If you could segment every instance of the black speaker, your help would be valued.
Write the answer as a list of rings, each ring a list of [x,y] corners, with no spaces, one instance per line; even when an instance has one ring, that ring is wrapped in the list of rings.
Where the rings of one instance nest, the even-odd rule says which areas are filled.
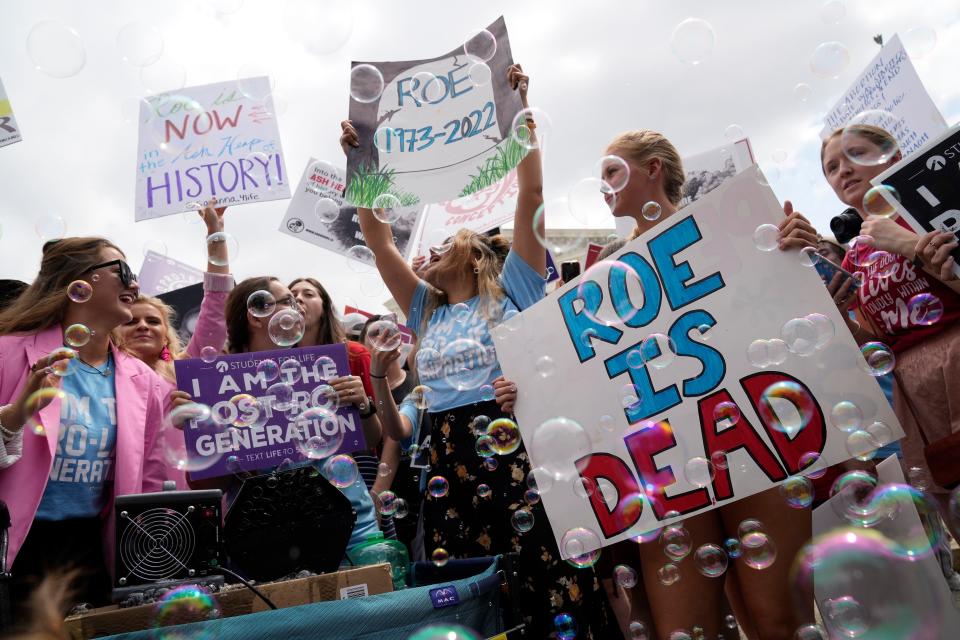
[[[114,509],[116,519],[114,599],[122,599],[128,593],[163,584],[188,581],[194,583],[218,574],[218,567],[222,564],[221,507],[222,492],[218,490],[174,491],[121,496],[116,497]]]
[[[246,478],[226,516],[224,535],[226,551],[232,567],[245,576],[260,581],[270,581],[304,569],[319,573],[335,571],[343,558],[356,520],[356,514],[348,498],[320,474],[314,465]]]

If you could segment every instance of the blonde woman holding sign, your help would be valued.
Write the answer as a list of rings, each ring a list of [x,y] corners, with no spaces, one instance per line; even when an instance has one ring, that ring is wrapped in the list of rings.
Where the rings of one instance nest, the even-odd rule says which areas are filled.
[[[623,543],[611,549],[611,554],[622,559],[638,549],[646,592],[657,637],[665,638],[675,630],[684,629],[689,633],[698,626],[708,638],[731,633],[724,620],[724,587],[736,613],[741,628],[750,638],[789,638],[808,616],[797,616],[792,606],[789,572],[794,556],[811,537],[811,516],[808,511],[789,508],[775,488],[685,519],[681,523],[689,533],[692,551],[709,542],[723,549],[725,540],[739,538],[739,525],[747,519],[759,519],[777,550],[777,559],[767,568],[758,571],[732,559],[724,577],[706,577],[697,570],[693,552],[675,563],[681,579],[673,581],[660,570],[671,560],[664,555],[662,542],[655,540],[638,545]],[[619,134],[608,146],[606,154],[624,160],[604,162],[602,179],[612,185],[623,186],[615,195],[604,193],[615,217],[634,217],[637,225],[627,241],[637,238],[676,213],[681,200],[684,177],[681,158],[673,144],[661,134],[646,129]],[[817,245],[816,229],[787,201],[784,207],[785,219],[781,222],[779,248],[785,250]]]
[[[544,295],[545,251],[536,238],[535,227],[543,234],[543,218],[534,216],[543,203],[540,152],[534,148],[517,166],[519,191],[514,222],[515,234],[512,248],[501,236],[490,237],[463,229],[441,246],[431,248],[430,260],[419,276],[404,260],[393,242],[390,226],[378,220],[370,209],[359,209],[360,224],[368,247],[374,252],[379,273],[407,317],[408,326],[419,335],[417,362],[421,383],[430,389],[423,398],[431,417],[431,477],[424,503],[424,543],[427,557],[442,565],[448,557],[463,558],[520,552],[518,604],[532,638],[546,638],[555,630],[554,617],[563,612],[576,618],[581,638],[606,638],[610,620],[592,568],[576,570],[561,559],[541,504],[526,505],[524,498],[529,462],[515,423],[492,421],[508,417],[496,407],[492,383],[501,375],[489,327],[539,301]],[[528,78],[517,64],[508,69],[508,80],[526,107]],[[345,152],[359,145],[358,134],[349,121],[344,121],[341,142]],[[488,429],[501,429],[496,457],[482,438]],[[528,128],[535,133],[535,121],[528,119]]]

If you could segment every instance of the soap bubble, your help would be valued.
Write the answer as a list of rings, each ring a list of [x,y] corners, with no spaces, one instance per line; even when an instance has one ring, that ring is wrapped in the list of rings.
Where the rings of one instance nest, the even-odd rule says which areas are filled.
[[[642,342],[640,348],[644,360],[647,365],[656,369],[662,369],[669,365],[675,360],[677,353],[676,345],[673,339],[664,334],[654,333],[647,336]]]
[[[812,481],[806,476],[801,475],[788,477],[780,486],[780,492],[788,506],[797,509],[803,509],[808,508],[812,505],[814,498],[814,489]]]
[[[300,341],[303,337],[305,329],[305,321],[303,316],[299,312],[292,309],[283,309],[273,315],[268,324],[268,334],[272,342],[281,347],[286,347],[294,345]]]
[[[401,217],[401,200],[391,193],[384,193],[377,196],[374,200],[372,206],[372,211],[374,216],[377,220],[386,224],[393,224]]]
[[[75,280],[67,288],[67,295],[70,300],[76,303],[84,303],[90,300],[93,294],[93,288],[88,282],[81,280]]]
[[[710,462],[713,466],[714,469],[726,470],[729,466],[729,462],[726,451],[714,451],[710,457]]]
[[[851,596],[842,596],[837,598],[826,598],[822,604],[824,618],[831,621],[833,625],[839,629],[844,636],[853,638],[861,636],[870,628],[867,619],[867,613],[856,599]]]
[[[460,625],[443,623],[445,624],[432,624],[422,628],[412,635],[407,638],[407,640],[482,640],[479,636],[469,629]]]
[[[537,359],[536,368],[539,374],[543,378],[551,377],[555,372],[555,363],[551,357],[545,355]]]
[[[680,561],[690,553],[692,548],[691,536],[689,532],[682,524],[675,524],[664,527],[660,537],[660,542],[663,546],[663,550],[666,556],[673,561]]]
[[[780,231],[776,225],[770,224],[761,224],[755,230],[753,236],[755,246],[762,251],[769,252],[774,250],[778,247]]]
[[[322,56],[338,50],[347,42],[352,34],[354,19],[354,5],[349,2],[328,2],[318,3],[311,0],[288,0],[284,4],[282,16],[282,24],[294,41],[299,44],[309,53],[313,55]]]
[[[815,412],[815,406],[811,397],[798,383],[791,381],[781,381],[768,386],[762,394],[758,408],[758,412],[762,420],[774,429],[786,434],[792,438],[809,423]]]
[[[746,518],[739,523],[738,528],[738,535],[741,539],[750,532],[764,532],[765,528],[762,522],[755,518]]]
[[[807,356],[812,354],[816,350],[819,338],[817,329],[811,320],[805,318],[795,318],[788,321],[783,325],[780,331],[780,335],[790,352],[794,353],[801,356]]]
[[[210,345],[207,345],[201,348],[201,360],[206,363],[213,363],[220,354],[218,349]]]
[[[54,78],[62,79],[74,76],[82,70],[86,61],[86,51],[79,34],[71,27],[53,20],[36,23],[29,33],[26,42],[28,56],[36,69]]]
[[[724,426],[731,426],[737,423],[741,417],[741,413],[738,406],[734,402],[725,401],[717,404],[714,409],[713,416],[715,423],[720,423]]]
[[[821,5],[820,15],[821,19],[825,24],[832,25],[839,24],[844,18],[846,14],[846,9],[843,0],[828,0]]]
[[[491,401],[495,399],[495,391],[492,385],[487,384],[479,387],[480,397],[482,401]]]
[[[340,211],[340,206],[336,201],[328,197],[321,197],[316,202],[314,206],[314,213],[320,222],[327,224],[335,222],[339,219]]]
[[[376,351],[385,352],[393,351],[399,348],[402,343],[402,334],[396,323],[387,319],[382,319],[371,323],[368,327],[366,336],[370,344]]]
[[[433,378],[439,375],[443,367],[443,360],[441,354],[437,349],[427,346],[421,346],[415,357],[416,361],[417,369],[422,377],[427,378]]]
[[[278,375],[286,384],[293,384],[300,380],[303,368],[295,357],[290,357],[282,360],[278,367]],[[314,364],[317,371],[322,369],[318,361]]]
[[[740,557],[741,555],[740,541],[736,538],[727,538],[724,543],[724,548],[729,558],[735,559]]]
[[[812,623],[803,625],[796,630],[794,634],[794,640],[829,640],[829,637],[825,629],[819,624]]]
[[[641,207],[641,213],[644,218],[649,221],[654,221],[660,218],[662,211],[661,205],[655,201],[648,201]]]
[[[628,628],[628,632],[629,636],[627,640],[649,640],[649,637],[646,626],[641,622],[637,621],[631,621]]]
[[[860,428],[863,420],[863,416],[862,412],[858,406],[852,402],[844,400],[835,404],[831,411],[831,420],[834,427],[846,433],[850,433]]]
[[[816,48],[809,61],[810,67],[814,74],[822,78],[833,79],[838,78],[850,62],[850,55],[848,50],[842,43],[832,41],[822,43]]]
[[[449,560],[449,554],[444,548],[440,547],[434,550],[431,555],[431,560],[436,566],[441,567],[447,564]]]
[[[373,65],[367,64],[360,64],[355,66],[351,69],[350,88],[350,95],[353,100],[362,103],[370,103],[379,99],[384,89],[384,79],[382,74],[378,68]]]
[[[324,465],[324,474],[327,479],[337,487],[342,489],[350,486],[357,480],[358,474],[358,469],[354,458],[347,454],[338,454],[327,459]]]
[[[183,628],[176,625],[206,622],[220,618],[221,614],[214,597],[203,587],[196,585],[183,585],[171,589],[162,595],[153,608],[151,623],[155,637],[173,640],[182,637],[188,637],[175,630]]]
[[[409,514],[409,507],[406,501],[402,498],[398,498],[396,502],[396,510],[393,517],[397,519],[401,519],[407,517]]]
[[[87,344],[91,338],[92,332],[86,325],[79,323],[68,326],[64,331],[64,340],[68,346],[75,348],[80,348]]]
[[[593,172],[593,176],[600,181],[601,189],[604,193],[617,193],[623,190],[629,182],[630,174],[630,169],[628,164],[623,158],[613,155],[607,155],[600,158],[594,166]]]
[[[724,574],[728,565],[728,560],[726,552],[719,546],[715,544],[709,543],[699,546],[694,554],[694,560],[697,570],[703,575],[707,577],[718,577]]]
[[[657,572],[658,579],[664,586],[670,586],[680,580],[680,571],[676,564],[671,563],[667,563],[659,568]]]
[[[463,46],[465,54],[471,58],[483,62],[488,62],[495,54],[497,50],[497,40],[488,30],[483,29],[468,37]]]
[[[514,530],[522,534],[531,530],[534,525],[534,516],[530,510],[526,508],[519,508],[511,515],[511,524]]]
[[[239,244],[234,236],[226,232],[221,231],[210,234],[206,239],[208,256],[208,261],[212,264],[219,266],[224,266],[228,264],[229,256],[236,258],[239,252]],[[219,251],[221,247],[226,247],[226,255],[222,256],[215,255],[214,251]]]
[[[274,311],[276,307],[276,301],[273,295],[268,290],[258,290],[249,295],[247,301],[247,310],[254,316],[259,318],[270,316]]]
[[[773,564],[776,559],[777,553],[776,547],[772,540],[763,532],[753,531],[741,537],[741,558],[746,565],[754,569],[761,570],[767,568]]]
[[[64,237],[66,232],[66,224],[62,217],[55,215],[46,215],[37,219],[34,224],[34,230],[41,242],[45,242],[49,240],[60,239]]]
[[[567,562],[577,568],[588,568],[593,566],[600,557],[600,540],[596,533],[589,529],[582,527],[578,527],[569,530],[561,537],[560,548],[561,552],[569,556]]]
[[[876,243],[874,239],[868,235],[858,235],[849,242],[849,248],[847,255],[854,266],[859,267],[869,267],[881,256],[883,252],[876,251],[874,247]]]
[[[746,134],[741,126],[737,124],[732,124],[725,128],[724,136],[727,140],[732,141],[737,141],[744,138]]]
[[[492,79],[492,71],[488,65],[482,62],[476,62],[471,64],[468,70],[468,76],[472,84],[476,87],[481,87],[489,85]]]
[[[897,201],[901,201],[896,189],[888,185],[882,184],[873,186],[864,194],[862,205],[863,210],[870,215],[881,217],[892,217],[896,212],[896,208],[883,194],[887,194]]]
[[[468,321],[472,314],[470,306],[465,303],[457,303],[451,307],[450,312],[456,322],[462,324]]]
[[[347,250],[346,254],[349,259],[346,265],[353,271],[359,273],[372,273],[375,269],[374,265],[375,261],[375,257],[372,251],[366,245],[355,245]]]
[[[894,136],[885,137],[884,141],[878,143],[872,139],[868,139],[856,130],[860,126],[867,126],[880,128],[888,132],[894,131],[898,128],[901,118],[887,111],[879,109],[870,109],[857,114],[847,122],[840,136],[840,145],[845,156],[852,162],[860,165],[873,166],[886,164],[899,152],[899,146]]]
[[[863,461],[870,460],[881,444],[872,434],[865,430],[861,429],[857,429],[848,434],[846,442],[846,448],[849,454],[856,459]]]
[[[532,107],[520,110],[514,118],[511,127],[512,140],[527,150],[539,149],[545,143],[552,131],[552,119],[539,108]],[[534,129],[529,126],[531,122],[535,124]]]
[[[414,402],[416,407],[421,410],[427,410],[431,407],[434,396],[433,391],[429,386],[423,385],[419,385],[413,388],[411,393],[414,394]]]
[[[492,494],[492,489],[486,484],[481,484],[477,486],[477,495],[482,498],[489,498]]]
[[[279,367],[274,360],[267,358],[259,362],[256,369],[258,376],[262,377],[265,382],[271,382],[277,379],[279,375]]]
[[[578,475],[576,461],[592,454],[592,444],[588,433],[580,424],[571,419],[563,417],[554,417],[543,422],[534,430],[532,440],[528,447],[544,472],[543,476],[550,476],[556,480],[568,480]],[[541,474],[537,473],[537,481],[542,483]]]
[[[908,302],[908,313],[910,322],[915,325],[927,326],[932,325],[940,320],[944,311],[944,306],[942,301],[935,295],[928,293],[920,293],[910,298]]]
[[[804,318],[813,324],[817,336],[816,343],[816,348],[819,349],[823,347],[831,341],[835,335],[836,330],[832,321],[828,316],[820,313],[811,313]]]
[[[821,257],[817,251],[817,247],[807,246],[801,248],[799,252],[799,261],[802,266],[809,267],[814,267],[819,262]]]
[[[335,427],[333,434],[328,434],[317,429],[310,431],[319,434],[298,442],[298,448],[303,456],[312,460],[321,460],[337,452],[343,443],[344,435],[341,429]],[[296,424],[337,424],[336,414],[322,407],[308,407],[296,419]]]
[[[892,350],[886,345],[880,342],[873,341],[865,343],[861,347],[862,361],[858,361],[859,367],[874,377],[884,376],[894,370],[896,358]]]
[[[430,478],[427,485],[428,491],[432,497],[437,498],[445,497],[449,492],[449,482],[445,477],[437,475]]]
[[[630,589],[636,586],[638,582],[638,574],[631,566],[620,564],[615,567],[613,573],[614,580],[618,586]]]
[[[558,640],[574,640],[577,638],[578,626],[574,617],[569,614],[564,612],[555,616],[553,621],[554,627],[554,633],[550,635]]]
[[[691,65],[698,65],[712,54],[715,42],[715,34],[711,24],[699,18],[687,18],[676,26],[670,36],[670,43],[673,53],[681,62]]]
[[[378,510],[381,515],[389,517],[396,513],[399,499],[393,491],[389,490],[385,490],[377,494]]]
[[[816,479],[821,477],[827,472],[827,465],[822,461],[819,453],[811,451],[801,455],[798,462],[798,466],[801,473],[807,478]]]
[[[116,41],[122,59],[133,67],[145,67],[158,61],[163,52],[164,44],[162,35],[156,28],[142,22],[132,22],[127,24],[119,30]]]
[[[451,342],[443,347],[441,354],[443,362],[453,365],[444,367],[444,380],[452,387],[458,391],[463,391],[477,388],[488,382],[492,370],[496,363],[495,354],[477,341],[469,338],[461,338]]]
[[[812,89],[809,84],[802,82],[794,86],[793,93],[794,97],[801,102],[806,102],[812,96]]]
[[[515,452],[519,447],[521,443],[520,431],[516,423],[506,417],[492,421],[486,434],[493,439],[493,448],[496,453],[500,455],[507,455]]]
[[[685,463],[684,470],[684,476],[689,483],[700,488],[705,487],[713,481],[715,474],[715,470],[710,461],[703,457],[693,457]]]
[[[760,368],[764,368],[770,365],[771,363],[768,353],[768,341],[763,339],[758,339],[751,342],[747,349],[747,358],[751,365]]]

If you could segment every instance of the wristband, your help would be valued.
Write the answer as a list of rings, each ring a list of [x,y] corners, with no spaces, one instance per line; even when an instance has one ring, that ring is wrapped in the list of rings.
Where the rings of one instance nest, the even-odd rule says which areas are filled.
[[[2,423],[2,411],[13,405],[5,405],[0,408],[0,434],[4,440],[8,441],[16,438],[19,433],[19,431],[14,432],[4,427]]]
[[[366,419],[371,417],[377,413],[377,409],[374,402],[372,398],[368,396],[367,398],[368,402],[368,410],[365,412],[361,412],[360,415],[361,419]]]

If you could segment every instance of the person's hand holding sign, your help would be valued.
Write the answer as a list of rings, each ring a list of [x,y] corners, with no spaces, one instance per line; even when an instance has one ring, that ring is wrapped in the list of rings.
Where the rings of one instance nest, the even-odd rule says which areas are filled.
[[[505,413],[513,413],[514,408],[517,396],[517,386],[511,381],[506,380],[502,375],[493,381],[494,394],[494,398],[501,410]]]
[[[350,375],[331,379],[329,384],[337,394],[337,396],[341,403],[352,404],[356,406],[361,413],[365,413],[369,409],[367,396],[365,392],[361,378],[357,376]]]
[[[341,122],[341,127],[342,131],[340,139],[340,143],[345,155],[348,155],[350,149],[359,147],[359,136],[356,130],[353,126],[351,120],[345,120]]]
[[[959,245],[953,232],[945,231],[932,231],[920,236],[915,246],[915,256],[926,271],[944,282],[954,281],[958,279],[954,271],[955,261],[951,253]]]
[[[229,274],[229,259],[227,245],[227,236],[223,233],[224,227],[223,217],[227,207],[217,207],[217,199],[213,198],[197,212],[205,223],[208,252],[208,262],[207,271],[213,273]]]
[[[817,249],[818,236],[817,231],[805,217],[799,212],[794,211],[792,202],[788,200],[784,202],[783,210],[786,217],[778,226],[780,230],[779,243],[779,249],[784,250],[793,248],[800,249],[807,246]]]
[[[514,64],[508,67],[507,73],[508,81],[512,89],[518,90],[523,107],[528,109],[529,105],[527,99],[527,95],[529,83],[529,76],[523,73],[521,65]]]

